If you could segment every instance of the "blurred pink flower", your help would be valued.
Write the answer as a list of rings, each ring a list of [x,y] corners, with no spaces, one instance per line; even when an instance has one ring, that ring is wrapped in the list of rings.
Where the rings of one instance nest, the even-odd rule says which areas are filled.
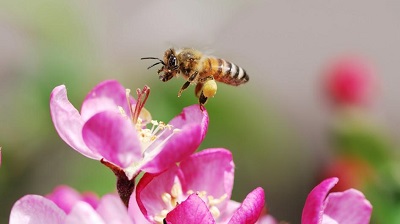
[[[278,224],[279,222],[272,216],[268,214],[266,215],[264,215],[260,217],[256,223],[259,224]]]
[[[348,56],[339,59],[330,66],[326,72],[326,82],[325,87],[329,97],[335,103],[342,105],[351,105],[364,106],[370,104],[373,97],[377,89],[377,79],[375,75],[375,72],[371,65],[369,64],[361,58]]]
[[[367,183],[375,178],[377,174],[371,164],[359,157],[348,155],[338,155],[333,158],[331,162],[326,165],[322,171],[322,179],[334,176],[339,178],[340,182],[335,185],[331,190],[334,191],[343,191],[348,189],[352,187],[360,189],[366,186]]]
[[[139,182],[136,189],[136,197],[138,205],[145,217],[151,222],[162,223],[165,218],[168,223],[176,223],[177,220],[183,220],[187,223],[201,220],[201,223],[224,223],[230,221],[230,223],[252,223],[256,222],[264,206],[264,192],[262,188],[257,188],[247,196],[242,204],[230,200],[233,185],[234,173],[234,166],[231,153],[225,149],[208,149],[195,154],[184,160],[178,166],[174,166],[163,172],[158,174],[154,174],[146,173]]]
[[[372,210],[372,206],[370,203],[361,192],[354,189],[350,189],[343,192],[328,193],[338,181],[338,178],[331,178],[323,181],[311,191],[306,200],[302,215],[302,224],[326,224],[330,223],[353,224],[365,224],[369,223]]]
[[[114,80],[108,80],[97,85],[86,97],[82,105],[81,113],[69,102],[65,85],[58,86],[52,91],[50,99],[50,109],[53,122],[58,133],[65,142],[80,153],[89,158],[109,162],[124,170],[128,178],[132,178],[141,170],[154,173],[164,170],[188,156],[197,149],[205,136],[208,125],[208,116],[206,111],[201,111],[197,105],[184,108],[183,112],[167,124],[151,120],[149,113],[145,110],[141,110],[148,95],[137,102],[121,84]],[[153,125],[148,129],[146,124]]]
[[[113,223],[118,224],[125,224],[135,223],[130,216],[127,209],[119,198],[115,195],[104,195],[98,203],[97,208],[94,208],[89,204],[83,201],[76,201],[68,214],[66,212],[51,200],[38,195],[26,195],[15,203],[11,211],[9,223],[12,224],[39,223],[44,224],[62,224],[67,223],[86,224],[90,224],[94,223],[99,224]]]
[[[70,213],[70,212],[75,204],[80,201],[84,201],[90,205],[95,209],[99,203],[99,199],[97,195],[91,192],[86,192],[82,194],[81,194],[74,189],[68,186],[64,185],[63,186],[59,186],[53,190],[53,192],[45,196],[52,201],[67,214]]]

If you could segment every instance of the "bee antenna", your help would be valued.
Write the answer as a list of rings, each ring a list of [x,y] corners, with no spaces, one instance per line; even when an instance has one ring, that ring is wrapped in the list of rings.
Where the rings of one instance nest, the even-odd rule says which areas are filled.
[[[164,65],[165,65],[163,61],[163,60],[160,59],[155,57],[145,57],[141,58],[141,60],[148,59],[155,59],[161,61],[159,62],[163,64]]]
[[[145,57],[141,58],[141,60],[148,59],[153,59],[158,60],[160,61],[148,67],[147,69],[149,69],[154,66],[158,64],[166,65],[165,64],[163,61],[163,60],[160,59],[155,57]]]
[[[166,65],[162,62],[158,62],[152,65],[147,68],[148,69],[152,68],[153,66],[163,63],[161,64]]]

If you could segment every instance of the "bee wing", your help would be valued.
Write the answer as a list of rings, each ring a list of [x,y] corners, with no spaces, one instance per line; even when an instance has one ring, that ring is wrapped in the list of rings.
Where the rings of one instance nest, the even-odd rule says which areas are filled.
[[[216,51],[210,47],[204,47],[204,50],[202,50],[203,54],[209,56],[214,55]]]

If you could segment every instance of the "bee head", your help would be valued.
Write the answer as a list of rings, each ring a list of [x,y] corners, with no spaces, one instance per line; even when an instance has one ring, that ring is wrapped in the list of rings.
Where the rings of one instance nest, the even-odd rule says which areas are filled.
[[[175,76],[179,71],[178,61],[177,60],[174,49],[169,49],[165,52],[163,60],[153,57],[149,57],[141,58],[142,60],[145,59],[155,59],[159,61],[147,68],[149,69],[156,65],[161,64],[163,65],[161,69],[158,70],[159,78],[164,82],[168,81]]]
[[[171,48],[172,49],[168,49],[164,54],[163,63],[163,67],[157,72],[159,73],[163,72],[163,74],[159,76],[160,80],[164,81],[165,82],[169,80],[174,77],[178,73],[179,69],[179,67],[176,55],[175,50]]]

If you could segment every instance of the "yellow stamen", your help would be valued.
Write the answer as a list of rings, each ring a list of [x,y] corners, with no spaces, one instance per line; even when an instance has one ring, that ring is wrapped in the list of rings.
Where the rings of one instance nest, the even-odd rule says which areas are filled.
[[[162,194],[161,197],[164,203],[168,205],[169,205],[170,201],[171,203],[172,198],[171,194],[165,192],[165,193]]]
[[[158,223],[162,223],[168,212],[174,209],[181,202],[177,201],[183,197],[182,189],[179,183],[175,183],[172,187],[170,192],[164,192],[161,197],[166,206],[159,214],[155,215],[154,220]],[[221,212],[217,206],[222,203],[228,198],[228,194],[223,194],[221,197],[217,198],[209,194],[205,191],[198,191],[188,190],[185,195],[190,195],[196,193],[207,205],[212,216],[216,219],[221,216]]]
[[[221,214],[220,210],[215,206],[210,206],[209,209],[210,212],[215,219],[219,217]]]

